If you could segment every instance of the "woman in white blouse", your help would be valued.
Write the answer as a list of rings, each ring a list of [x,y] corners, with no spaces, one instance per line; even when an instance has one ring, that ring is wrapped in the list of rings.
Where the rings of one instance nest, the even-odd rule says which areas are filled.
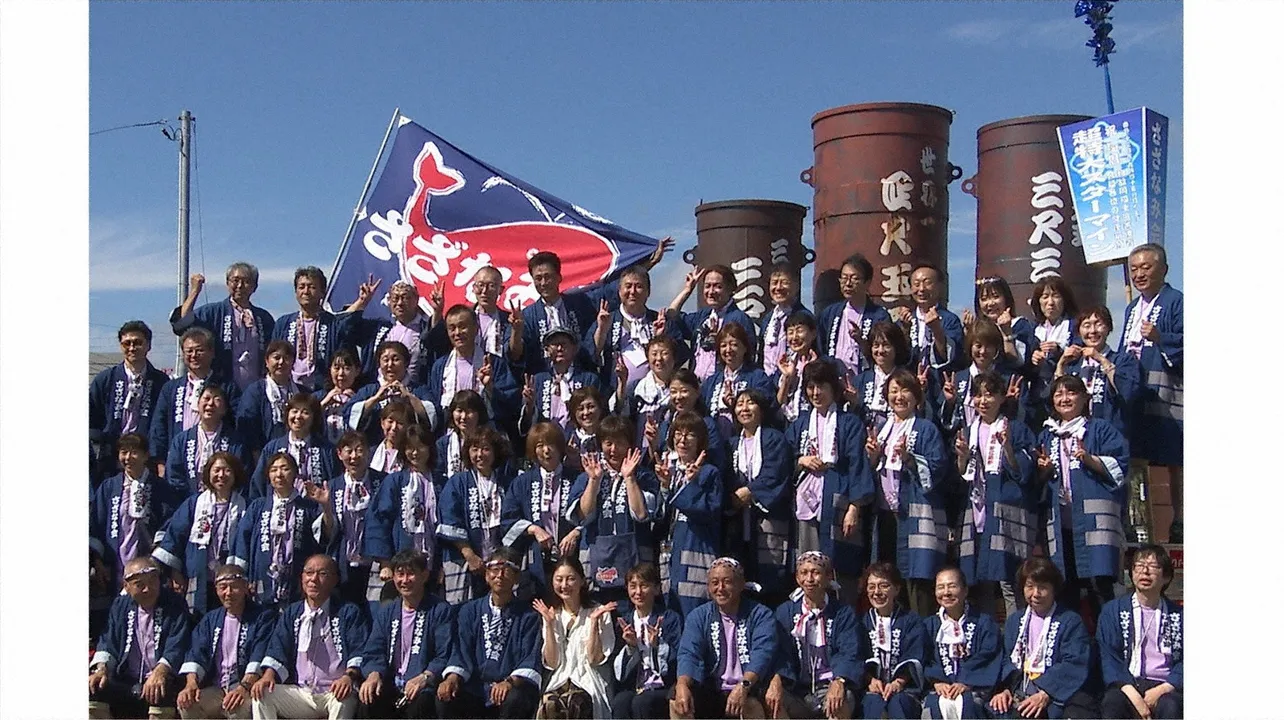
[[[611,717],[609,688],[610,672],[608,661],[614,650],[615,638],[610,615],[616,608],[616,602],[593,606],[589,604],[587,584],[581,563],[573,556],[563,556],[554,567],[551,579],[553,597],[550,605],[536,598],[533,605],[543,618],[543,664],[552,674],[546,686],[548,693],[564,694],[568,690],[580,690],[588,694],[592,702],[592,717]]]

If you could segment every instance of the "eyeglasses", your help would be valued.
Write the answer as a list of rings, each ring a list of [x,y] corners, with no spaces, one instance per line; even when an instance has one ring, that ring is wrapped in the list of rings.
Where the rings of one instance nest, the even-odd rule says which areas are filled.
[[[1136,563],[1132,566],[1134,571],[1152,572],[1162,572],[1162,567],[1155,563]]]
[[[846,274],[844,275],[840,275],[839,280],[840,284],[855,284],[863,281],[862,276]]]
[[[120,341],[121,347],[138,347],[143,346],[147,343],[145,340],[137,339],[125,339]]]
[[[476,289],[482,290],[487,289],[494,289],[498,287],[497,283],[489,281],[482,281],[474,281],[473,286]]]
[[[227,284],[234,286],[251,286],[255,283],[249,278],[237,276],[234,276],[227,279]]]

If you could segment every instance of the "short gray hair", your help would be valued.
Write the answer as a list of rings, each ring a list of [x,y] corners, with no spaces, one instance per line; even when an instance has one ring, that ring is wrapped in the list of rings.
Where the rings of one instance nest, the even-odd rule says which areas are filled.
[[[228,267],[225,276],[225,281],[229,281],[234,272],[241,271],[248,275],[251,282],[256,289],[259,283],[259,270],[254,265],[244,262],[235,262]]]
[[[1158,260],[1165,268],[1169,267],[1166,252],[1162,245],[1154,243],[1145,243],[1134,248],[1129,254],[1129,258],[1145,252],[1149,252],[1154,254]]]

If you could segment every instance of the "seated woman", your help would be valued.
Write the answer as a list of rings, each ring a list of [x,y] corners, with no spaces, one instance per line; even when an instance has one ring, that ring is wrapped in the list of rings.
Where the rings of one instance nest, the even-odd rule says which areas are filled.
[[[720,329],[716,338],[720,363],[712,375],[703,382],[701,389],[701,397],[715,419],[719,433],[726,437],[730,437],[733,427],[733,408],[735,394],[747,388],[752,388],[767,396],[772,396],[775,385],[760,368],[754,367],[750,364],[753,352],[748,333],[737,323],[727,322]],[[771,416],[776,414],[773,408]]]
[[[1183,717],[1183,608],[1165,597],[1164,592],[1174,576],[1172,560],[1163,546],[1147,545],[1138,549],[1133,558],[1132,579],[1135,590],[1132,594],[1113,599],[1103,607],[1097,626],[1097,644],[1101,657],[1103,680],[1107,687],[1101,706],[1103,716],[1115,718],[1138,718],[1151,717],[1160,720]]]
[[[1064,375],[1052,383],[1052,415],[1039,436],[1038,475],[1047,482],[1052,511],[1046,513],[1049,556],[1066,577],[1063,595],[1057,599],[1066,606],[1078,608],[1081,591],[1086,589],[1094,615],[1113,595],[1113,584],[1120,575],[1121,553],[1124,543],[1122,525],[1127,489],[1124,476],[1128,465],[1128,444],[1124,437],[1107,422],[1086,416],[1088,398],[1084,384],[1078,376]]]
[[[836,575],[844,587],[844,602],[854,603],[860,594],[854,582],[863,567],[864,557],[860,550],[860,514],[862,506],[869,503],[874,493],[873,477],[862,446],[866,430],[859,415],[839,410],[843,383],[833,363],[817,362],[808,365],[802,380],[808,404],[786,432],[787,443],[795,454],[798,480],[792,501],[791,551],[796,555],[809,551],[819,551],[834,559]]]
[[[363,554],[379,565],[378,580],[385,583],[393,580],[394,568],[386,562],[395,555],[407,551],[423,553],[427,565],[426,581],[429,594],[440,594],[442,565],[441,540],[437,537],[441,527],[442,497],[445,490],[445,479],[433,471],[433,440],[425,426],[414,424],[401,435],[398,452],[406,460],[406,468],[383,478],[374,497],[367,510]]]
[[[932,689],[927,695],[924,703],[936,720],[946,717],[967,720],[987,717],[984,706],[998,680],[1001,663],[1002,638],[998,626],[990,615],[977,611],[967,602],[968,588],[962,572],[956,567],[945,567],[937,573],[935,583],[936,600],[940,607],[937,613],[924,620],[928,649],[924,670],[925,684]]]
[[[700,416],[691,411],[677,414],[671,425],[669,444],[675,449],[671,457],[656,464],[655,472],[660,486],[659,508],[655,530],[659,545],[659,563],[663,585],[667,584],[666,605],[685,615],[707,601],[706,576],[709,565],[717,558],[722,528],[723,478],[717,468],[705,462],[708,443],[707,428]]]
[[[655,562],[656,554],[653,526],[659,511],[658,497],[660,490],[655,476],[641,466],[642,452],[632,447],[633,432],[625,419],[611,415],[603,421],[599,434],[602,449],[600,461],[596,455],[584,455],[585,470],[575,481],[571,489],[570,519],[583,527],[582,547],[588,548],[589,562],[589,577],[596,591],[608,601],[625,595],[625,576],[628,569],[643,561]]]
[[[239,399],[235,414],[236,425],[256,459],[267,442],[285,433],[286,402],[302,390],[293,381],[292,370],[296,358],[294,345],[284,340],[275,340],[267,344],[264,354],[266,376],[251,383],[245,390]]]
[[[436,531],[442,542],[444,596],[449,603],[457,605],[481,596],[484,592],[483,565],[482,558],[488,557],[502,546],[502,501],[511,477],[505,472],[508,450],[506,439],[496,430],[489,427],[482,427],[464,439],[465,469],[447,479],[441,495],[441,518]]]
[[[349,427],[365,431],[372,442],[378,440],[380,428],[372,421],[387,404],[395,400],[401,400],[409,405],[417,421],[424,422],[435,428],[437,422],[437,409],[431,399],[431,392],[427,386],[412,387],[407,374],[410,363],[410,352],[401,342],[384,340],[376,350],[379,371],[378,380],[363,387],[349,400],[346,409]]]
[[[744,568],[737,559],[724,557],[714,561],[708,573],[708,593],[712,599],[694,610],[684,620],[684,628],[678,654],[678,675],[670,704],[670,716],[676,718],[766,718],[762,699],[763,685],[771,675],[777,642],[774,618],[770,609],[743,595],[745,587]]]
[[[1140,367],[1136,358],[1130,353],[1118,351],[1107,344],[1108,337],[1113,330],[1113,320],[1107,307],[1095,306],[1086,309],[1075,319],[1082,344],[1073,344],[1066,348],[1056,364],[1052,379],[1066,374],[1079,376],[1088,390],[1090,416],[1110,423],[1118,432],[1126,437],[1133,407],[1141,387]]]
[[[529,718],[534,715],[540,695],[540,616],[526,603],[515,597],[514,590],[520,574],[517,555],[508,548],[501,548],[488,558],[484,570],[489,593],[466,603],[457,611],[455,640],[450,660],[437,691],[437,718]]]
[[[361,373],[360,362],[355,352],[345,346],[337,349],[331,359],[328,387],[317,391],[313,395],[318,399],[323,415],[323,423],[327,440],[336,445],[343,434],[350,429],[345,409],[356,392],[356,384]]]
[[[215,571],[227,561],[241,517],[245,514],[247,503],[243,489],[247,478],[240,459],[228,452],[215,452],[204,467],[201,479],[202,491],[184,501],[159,534],[160,539],[151,554],[169,569],[173,586],[185,588],[186,602],[196,617],[220,605],[214,590]]]
[[[1044,487],[1036,481],[1034,456],[1037,448],[1034,437],[1025,425],[1011,419],[1012,412],[1003,413],[1005,384],[997,374],[988,371],[971,379],[970,388],[977,415],[970,426],[958,431],[955,443],[956,466],[968,497],[960,522],[958,561],[962,572],[973,591],[973,600],[982,612],[993,613],[1001,595],[1007,615],[1015,614],[1017,607],[1016,591],[1010,582],[1022,560],[1031,554],[1037,534],[1040,500]]]
[[[861,701],[863,718],[880,718],[885,714],[892,719],[921,718],[920,698],[924,688],[923,670],[928,650],[928,638],[924,624],[917,614],[898,608],[897,601],[903,581],[900,572],[893,563],[877,562],[866,568],[861,585],[867,596],[870,608],[860,619],[859,631],[867,637],[869,655],[864,664],[870,680]]]
[[[436,441],[436,471],[442,478],[448,478],[464,469],[465,457],[463,450],[463,439],[479,428],[490,424],[489,414],[485,403],[480,395],[470,389],[455,393],[446,412],[445,426],[447,430]]]
[[[298,464],[287,452],[280,452],[268,459],[267,474],[272,493],[250,501],[238,525],[228,562],[242,567],[250,581],[251,591],[258,603],[278,609],[302,597],[300,579],[304,564],[310,556],[324,552],[335,534],[335,520],[328,488],[305,484],[306,497],[296,489]]]
[[[1063,580],[1058,568],[1045,557],[1030,557],[1021,565],[1016,578],[1027,603],[1026,611],[1008,616],[1004,630],[1005,645],[997,692],[988,703],[993,718],[1098,718],[1095,699],[1082,690],[1089,676],[1091,657],[1090,638],[1076,610],[1056,602]]]
[[[934,423],[914,415],[923,397],[919,379],[908,370],[898,369],[890,375],[887,386],[887,400],[893,414],[881,428],[870,429],[866,445],[870,465],[875,468],[879,488],[866,525],[870,534],[870,561],[893,562],[909,580],[909,605],[917,613],[931,612],[932,579],[945,558],[948,528],[941,489],[947,466],[944,442]]]
[[[532,605],[542,618],[542,658],[544,668],[550,672],[543,703],[564,701],[569,711],[560,718],[607,718],[610,714],[609,684],[611,679],[608,661],[614,650],[615,637],[610,614],[617,607],[615,602],[598,605],[589,602],[587,582],[578,559],[569,556],[560,558],[553,568],[551,602],[547,604],[537,598]]]
[[[622,646],[614,661],[614,669],[618,684],[612,702],[612,719],[623,720],[666,717],[668,710],[668,687],[674,686],[679,642],[682,636],[682,621],[679,613],[655,604],[661,593],[659,570],[654,563],[642,562],[630,569],[626,576],[630,606],[621,612],[617,623],[620,629]]]
[[[769,405],[765,397],[751,388],[737,393],[734,405],[738,430],[731,440],[733,475],[723,481],[729,491],[724,516],[726,543],[730,553],[746,559],[747,574],[763,587],[759,596],[765,604],[784,600],[792,585],[788,571],[792,473],[794,465],[793,449],[782,432],[767,426]]]
[[[272,440],[264,446],[249,486],[248,494],[251,499],[268,494],[268,484],[264,475],[266,460],[280,452],[285,452],[294,458],[299,467],[297,482],[301,490],[302,483],[308,482],[317,485],[324,484],[339,473],[340,467],[336,450],[324,435],[322,412],[318,401],[309,393],[299,393],[288,399],[286,413],[287,433]]]
[[[798,558],[795,576],[799,588],[775,612],[777,636],[780,640],[774,674],[765,697],[766,709],[774,717],[805,718],[851,718],[857,707],[856,694],[864,674],[861,659],[865,655],[856,617],[850,606],[829,595],[834,578],[831,560],[821,552],[805,552]]]
[[[562,557],[578,557],[582,530],[567,517],[571,506],[571,486],[576,478],[564,465],[565,437],[557,424],[546,421],[535,424],[526,437],[526,453],[533,466],[513,479],[504,497],[501,524],[504,545],[524,554],[526,575],[533,591],[542,592],[548,589],[553,563]]]
[[[251,465],[251,454],[242,437],[229,423],[226,391],[219,385],[207,384],[202,390],[198,400],[199,421],[196,425],[177,434],[171,442],[166,463],[165,479],[170,484],[179,487],[183,493],[200,493],[203,470],[207,461],[217,452],[231,453],[239,460],[243,469]]]

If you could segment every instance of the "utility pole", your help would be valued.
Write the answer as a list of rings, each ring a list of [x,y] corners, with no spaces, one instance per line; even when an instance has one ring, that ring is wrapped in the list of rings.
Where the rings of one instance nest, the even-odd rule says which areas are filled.
[[[189,266],[190,194],[190,173],[193,117],[189,110],[184,110],[180,117],[179,155],[178,238],[178,266],[177,305],[181,306],[186,298],[188,288]],[[184,367],[180,339],[175,367],[175,376],[182,376]]]

